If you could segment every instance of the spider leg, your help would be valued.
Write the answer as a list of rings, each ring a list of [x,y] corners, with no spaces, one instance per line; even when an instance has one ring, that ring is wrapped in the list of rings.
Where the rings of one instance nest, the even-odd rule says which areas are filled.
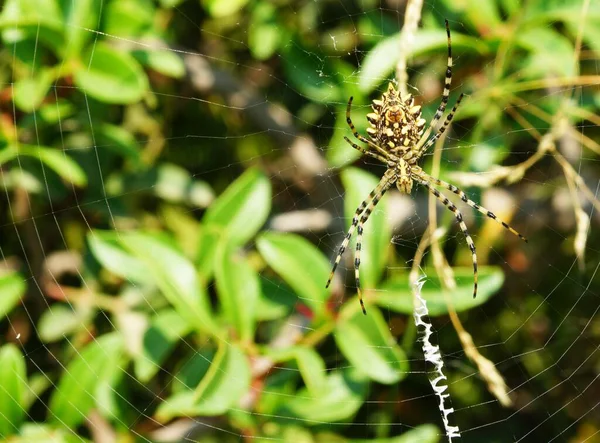
[[[373,202],[376,198],[378,202],[382,195],[381,191],[389,187],[392,176],[391,170],[388,169],[378,184],[370,193],[367,199],[360,204],[355,212],[351,225],[340,247],[333,266],[326,284],[326,288],[328,288],[333,278],[335,272],[348,245],[353,234],[361,219],[359,218],[363,212],[370,214],[374,206]],[[363,312],[365,312],[360,292],[359,297],[363,308]],[[360,228],[362,233],[362,225],[367,220],[365,219],[362,223]],[[369,209],[365,210],[369,206]]]
[[[360,304],[363,312],[366,316],[366,311],[363,300],[362,293],[360,287],[359,266],[360,268],[360,256],[362,244],[363,227],[372,212],[385,193],[392,184],[388,181],[384,185],[366,208],[358,224],[357,231],[357,238],[355,258],[354,265],[356,286]]]
[[[465,237],[472,254],[474,274],[474,283],[473,298],[477,296],[478,278],[476,248],[465,224],[461,213],[455,205],[445,196],[436,189],[432,187],[430,183],[422,178],[420,178],[419,183],[426,187],[426,188],[454,214]]]
[[[351,145],[354,149],[358,150],[364,154],[377,159],[386,164],[388,164],[389,160],[385,157],[367,149],[361,147],[351,141],[351,140],[344,136],[345,141]]]
[[[449,97],[452,77],[452,65],[453,65],[451,49],[451,41],[449,24],[447,20],[445,20],[445,24],[447,36],[448,54],[447,68],[446,72],[444,88],[441,102],[428,128],[423,135],[416,147],[417,150],[424,144],[429,137],[433,129],[442,116],[446,108]]]
[[[499,218],[492,212],[469,199],[463,191],[454,185],[430,176],[423,171],[419,175],[421,179],[424,179],[437,185],[445,188],[459,196],[463,202],[467,203],[470,206],[500,224],[506,229],[524,241],[528,242],[527,238],[526,238]]]
[[[465,94],[461,93],[457,101],[454,106],[450,112],[447,116],[443,124],[439,129],[435,135],[425,145],[420,148],[418,155],[419,157],[440,138],[442,134],[446,131],[454,116]]]
[[[378,152],[384,156],[388,154],[384,149],[380,147],[372,141],[363,136],[359,134],[354,125],[351,119],[351,108],[353,100],[353,96],[351,96],[348,102],[346,112],[346,121],[355,137],[362,142],[367,144],[371,147],[378,151]]]

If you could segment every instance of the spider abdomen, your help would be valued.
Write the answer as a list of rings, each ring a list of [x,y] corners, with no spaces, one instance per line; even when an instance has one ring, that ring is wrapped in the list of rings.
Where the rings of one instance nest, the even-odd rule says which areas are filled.
[[[426,121],[421,116],[421,106],[414,104],[414,98],[410,95],[403,100],[392,84],[390,82],[387,92],[383,94],[381,100],[373,100],[372,107],[375,112],[368,114],[367,118],[372,127],[366,128],[370,137],[377,145],[395,155],[403,157],[417,144],[422,134]]]

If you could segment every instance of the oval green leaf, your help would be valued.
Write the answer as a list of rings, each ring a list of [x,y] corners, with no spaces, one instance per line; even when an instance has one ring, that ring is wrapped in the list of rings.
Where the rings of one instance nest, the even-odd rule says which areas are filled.
[[[208,371],[201,381],[195,391],[184,391],[166,399],[159,407],[156,413],[157,420],[166,421],[178,416],[186,417],[200,415],[211,416],[224,414],[231,408],[237,406],[242,396],[247,392],[250,387],[251,376],[249,363],[246,356],[237,346],[221,341],[217,352]]]
[[[148,80],[145,73],[137,61],[130,55],[103,44],[93,46],[86,54],[74,73],[74,80],[76,85],[92,97],[104,103],[119,104],[129,104],[138,102],[148,90]]]
[[[244,244],[253,237],[264,224],[270,211],[271,205],[271,185],[267,177],[259,169],[250,169],[232,183],[212,204],[208,209],[203,219],[203,224],[218,226],[224,229],[224,233],[230,241],[236,244]]]
[[[435,443],[439,442],[442,435],[443,435],[435,425],[425,424],[416,427],[398,436],[388,438],[376,439],[378,440],[353,439],[348,442],[352,443]]]
[[[204,289],[200,284],[194,266],[178,251],[161,241],[146,234],[132,232],[119,235],[119,242],[135,257],[147,267],[147,278],[153,279],[167,300],[188,323],[198,330],[212,334],[219,335],[220,329],[213,319],[208,299]]]
[[[298,295],[300,301],[307,304],[316,312],[323,312],[329,292],[325,287],[330,268],[330,264],[319,250],[304,238],[293,234],[282,234],[269,232],[261,235],[257,241],[257,248],[262,256],[272,269],[280,275],[283,279]]]
[[[398,61],[399,55],[400,33],[381,41],[368,53],[361,67],[359,85],[363,92],[368,93],[388,78],[393,71]],[[444,28],[434,30],[418,30],[408,53],[407,58],[435,50],[444,50],[447,46],[447,38]],[[452,48],[484,54],[489,50],[486,44],[479,39],[452,32]]]
[[[488,300],[502,287],[504,280],[504,274],[502,268],[490,266],[483,266],[478,269],[479,278],[477,298],[473,299],[473,271],[472,267],[453,268],[458,288],[447,294],[456,312],[462,312],[483,304]],[[413,298],[408,276],[406,275],[391,279],[383,284],[377,292],[370,299],[380,306],[401,313],[412,315],[413,311]],[[425,269],[427,277],[421,290],[421,295],[426,301],[430,316],[447,315],[448,307],[439,277],[434,269]]]
[[[374,288],[381,277],[386,265],[386,260],[390,249],[391,231],[386,215],[386,200],[384,196],[372,212],[364,227],[364,233],[361,248],[360,276],[363,289]],[[373,175],[357,168],[348,168],[341,172],[341,179],[346,192],[344,199],[344,212],[346,219],[346,227],[349,227],[356,210],[362,201],[368,198],[369,192],[377,186],[379,179]],[[353,254],[357,235],[355,230],[355,241],[351,243],[346,253]]]
[[[281,410],[276,414],[303,419],[310,425],[317,425],[326,422],[335,422],[349,419],[357,412],[362,405],[367,395],[369,383],[367,379],[356,371],[351,368],[344,370],[337,370],[327,377],[327,384],[318,397],[313,396],[306,388],[302,389],[288,401],[283,404]]]
[[[327,387],[326,365],[320,355],[312,348],[305,346],[294,346],[289,348],[269,350],[266,355],[277,362],[285,362],[291,360],[295,360],[306,386],[311,395],[315,397],[320,396]]]
[[[11,273],[0,276],[0,321],[9,314],[12,309],[17,305],[24,294],[26,289],[26,285],[24,279],[18,273]]]
[[[217,254],[216,261],[215,275],[217,290],[223,313],[229,324],[234,327],[240,339],[247,342],[252,342],[254,336],[256,324],[256,310],[258,299],[260,295],[260,285],[258,275],[245,258],[238,252],[236,247],[226,243],[222,243]]]
[[[137,378],[144,383],[148,382],[160,369],[161,365],[179,341],[190,332],[191,328],[189,324],[174,310],[170,309],[164,309],[157,313],[152,319],[148,328],[144,334],[142,348],[142,352],[134,358],[134,368]]]
[[[340,319],[336,325],[334,337],[340,350],[352,365],[375,381],[386,384],[395,383],[404,378],[409,370],[408,359],[391,334],[383,316],[377,308],[371,307],[366,315],[354,307],[348,305],[343,309]],[[355,311],[349,316],[343,314]]]
[[[9,145],[0,150],[0,165],[21,155],[37,158],[53,170],[66,181],[81,187],[87,185],[87,177],[82,168],[63,151],[43,146],[37,146],[22,144],[17,145]]]
[[[116,275],[140,284],[147,283],[148,279],[147,269],[145,265],[119,243],[119,233],[112,231],[105,231],[95,230],[88,233],[87,238],[89,247],[93,255],[103,267]]]
[[[14,344],[8,344],[0,348],[0,436],[6,438],[10,435],[19,433],[25,415],[24,402],[25,390],[27,386],[26,368],[24,359],[19,349]]]
[[[105,382],[105,378],[112,374],[111,369],[118,365],[122,354],[123,346],[121,337],[116,333],[110,333],[96,339],[77,352],[75,357],[66,367],[50,400],[50,410],[49,419],[69,427],[74,428],[84,421],[88,413],[97,403],[96,388]]]
[[[34,76],[24,78],[16,82],[14,88],[14,102],[19,109],[25,112],[32,112],[39,107],[46,96],[51,85],[55,79],[54,70],[43,68],[37,72],[36,72]]]

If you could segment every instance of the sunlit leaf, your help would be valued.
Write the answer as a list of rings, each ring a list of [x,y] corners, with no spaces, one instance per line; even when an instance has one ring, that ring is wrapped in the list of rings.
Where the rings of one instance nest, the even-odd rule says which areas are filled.
[[[52,308],[43,312],[37,324],[37,332],[41,340],[46,343],[57,341],[72,333],[85,327],[91,315],[95,312],[91,307],[87,308],[81,307],[76,310],[71,306],[60,304],[55,304]]]
[[[295,346],[279,350],[280,349],[269,350],[267,356],[279,362],[283,362],[295,360],[304,382],[313,397],[319,396],[327,387],[328,382],[325,363],[321,357],[314,349],[304,346]]]
[[[456,312],[462,312],[483,304],[491,298],[502,287],[504,280],[504,273],[500,267],[484,266],[478,269],[479,278],[477,298],[473,299],[473,269],[469,267],[453,269],[457,283],[457,289],[447,295]],[[401,313],[412,315],[413,311],[413,299],[407,274],[394,278],[382,284],[378,291],[372,294],[372,300],[380,306]],[[426,301],[430,316],[446,315],[449,311],[439,278],[434,269],[425,269],[427,277],[421,291],[421,295]]]
[[[12,309],[17,305],[24,294],[26,289],[25,279],[17,273],[10,273],[8,274],[0,275],[0,321],[9,314]]]
[[[391,240],[391,229],[387,220],[386,213],[387,205],[385,195],[373,211],[364,225],[364,232],[361,250],[361,258],[360,267],[361,285],[365,288],[375,287],[385,268]],[[346,218],[346,227],[350,226],[356,210],[360,203],[369,197],[369,192],[376,187],[380,179],[371,174],[356,168],[348,168],[342,171],[341,176],[345,191],[344,204],[344,214]],[[353,255],[355,242],[352,242],[346,252]],[[357,240],[357,231],[353,234]],[[382,168],[382,173],[386,169]]]
[[[260,60],[265,60],[272,56],[277,48],[282,42],[281,36],[284,31],[277,23],[277,12],[275,6],[269,3],[263,2],[256,5],[252,11],[250,25],[248,28],[248,45],[254,57]]]
[[[184,391],[166,399],[159,407],[156,413],[157,418],[161,421],[166,421],[176,416],[219,415],[226,413],[229,409],[236,406],[241,398],[248,390],[250,386],[250,367],[246,355],[236,346],[222,341],[208,371],[194,391]]]
[[[147,272],[147,278],[153,280],[166,298],[181,316],[185,320],[196,329],[213,334],[220,334],[220,329],[214,321],[206,292],[200,283],[193,265],[181,254],[173,248],[149,235],[133,232],[120,234],[119,239],[122,245],[143,263],[150,272]]]
[[[263,225],[266,220],[271,208],[271,186],[267,177],[257,169],[250,169],[243,174],[230,185],[212,204],[208,209],[203,219],[203,224],[221,227],[229,240],[236,244],[244,244],[254,236]]]
[[[135,283],[148,283],[148,278],[147,269],[141,261],[123,247],[119,242],[119,233],[112,231],[105,231],[96,230],[88,232],[87,239],[91,252],[101,265],[116,275],[120,276]]]
[[[0,150],[0,165],[21,155],[36,158],[53,170],[62,178],[66,181],[78,186],[85,186],[87,183],[87,177],[85,173],[78,164],[62,151],[42,146],[35,146],[23,144],[17,145],[9,145]]]
[[[223,17],[237,13],[241,12],[242,8],[247,4],[249,0],[201,0],[204,7],[212,17]]]
[[[361,67],[359,85],[364,92],[370,92],[389,77],[396,65],[400,55],[399,51],[400,33],[379,42],[367,55]],[[406,57],[411,57],[433,51],[443,51],[447,46],[447,38],[445,30],[440,28],[436,30],[418,30]],[[469,51],[481,54],[487,53],[489,49],[483,40],[452,32],[452,46],[454,50]]]
[[[110,369],[118,364],[123,349],[121,337],[116,333],[109,333],[96,339],[77,352],[76,356],[68,364],[62,373],[56,389],[51,397],[49,406],[50,412],[49,416],[50,420],[71,427],[75,427],[82,423],[89,412],[97,403],[96,389],[111,373]]]
[[[372,379],[381,383],[390,384],[395,383],[405,377],[409,370],[408,359],[391,334],[388,325],[379,310],[372,306],[365,316],[358,308],[347,306],[343,311],[354,311],[353,315],[349,316],[342,315],[337,323],[334,335],[337,345],[344,355],[353,366]]]
[[[155,15],[155,8],[152,0],[120,0],[118,1],[112,1],[105,5],[102,16],[104,24],[103,31],[112,36],[131,37],[139,36],[151,29]]]
[[[256,308],[258,299],[260,295],[260,285],[257,273],[250,265],[245,257],[238,253],[235,246],[223,243],[217,253],[215,275],[217,290],[223,313],[229,324],[234,327],[242,341],[251,342],[254,336],[256,324]]]
[[[88,51],[74,73],[74,80],[76,85],[92,97],[102,102],[114,104],[127,104],[139,102],[148,89],[148,79],[138,62],[130,55],[103,44],[98,44]]]
[[[0,348],[0,436],[5,438],[10,435],[19,433],[25,414],[23,399],[27,385],[26,367],[24,359],[19,349],[14,344],[6,344]]]
[[[75,1],[67,0],[60,1],[65,21],[64,31],[66,44],[64,50],[64,57],[68,59],[73,56],[79,55],[88,41],[94,37],[94,33],[89,31],[96,29],[98,22],[98,17],[102,12],[104,4],[102,0],[79,0]]]
[[[61,15],[59,6],[56,0],[8,0],[4,2],[0,16],[0,28],[2,31],[2,38],[6,44],[19,42],[19,44],[27,37],[35,41],[36,47],[38,41],[45,43],[57,53],[61,52],[64,45],[64,40],[63,36],[64,24]]]
[[[350,419],[362,405],[368,390],[368,380],[351,368],[346,370],[338,370],[331,373],[327,378],[327,384],[320,395],[315,397],[305,388],[300,391],[286,402],[278,413],[284,416],[296,417],[305,421],[309,425],[315,425],[327,422],[335,422]]]
[[[443,435],[435,425],[427,424],[425,425],[420,425],[405,432],[398,436],[387,438],[378,438],[377,440],[363,439],[352,439],[347,443],[436,443],[441,441],[441,436]]]
[[[38,108],[48,93],[49,90],[52,83],[55,79],[55,75],[53,70],[43,68],[39,71],[34,73],[31,77],[27,77],[17,81],[14,86],[14,101],[18,108],[26,112],[31,112]]]
[[[317,248],[305,239],[297,235],[268,232],[261,235],[257,241],[257,247],[262,256],[272,269],[280,275],[298,295],[299,301],[308,305],[316,312],[323,312],[324,304],[330,292],[325,288],[330,266],[327,260]]]
[[[185,74],[185,66],[182,57],[177,53],[164,49],[152,49],[150,50],[137,50],[132,53],[135,58],[141,63],[159,73],[174,78],[182,78]]]

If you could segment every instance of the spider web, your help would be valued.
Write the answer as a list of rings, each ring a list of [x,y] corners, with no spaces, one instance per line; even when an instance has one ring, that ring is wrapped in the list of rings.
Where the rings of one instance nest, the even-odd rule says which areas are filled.
[[[25,296],[1,321],[3,342],[15,344],[26,363],[21,418],[9,432],[28,442],[50,434],[64,440],[110,441],[127,436],[144,441],[236,441],[243,440],[337,441],[343,437],[379,441],[409,432],[410,441],[445,439],[436,397],[427,381],[429,372],[410,313],[397,300],[413,305],[407,276],[429,222],[427,193],[419,188],[409,197],[391,189],[366,225],[361,267],[368,300],[368,317],[326,333],[312,320],[319,305],[351,317],[358,304],[353,280],[354,242],[350,244],[334,280],[331,299],[319,301],[293,289],[286,271],[269,262],[255,237],[296,233],[332,262],[355,210],[381,177],[386,167],[358,155],[341,138],[351,134],[344,121],[347,95],[359,94],[352,118],[362,134],[369,100],[378,97],[395,72],[376,71],[386,58],[372,59],[375,46],[401,30],[405,10],[394,2],[349,5],[345,2],[253,3],[237,18],[212,19],[196,1],[151,4],[186,32],[164,32],[165,48],[150,36],[126,36],[106,27],[106,17],[117,1],[91,2],[97,20],[66,28],[85,37],[91,49],[88,67],[106,56],[103,45],[128,53],[139,51],[153,92],[126,106],[105,105],[83,80],[67,75],[51,81],[43,102],[27,111],[13,99],[23,87],[16,60],[27,52],[31,78],[43,75],[49,26],[38,16],[28,26],[34,45],[9,34],[18,28],[4,25],[2,115],[5,141],[19,140],[13,157],[6,142],[1,177],[4,186],[2,252],[6,295],[22,287]],[[522,76],[549,84],[517,97],[522,101],[490,110],[488,97],[476,91],[494,73],[496,57],[476,52],[485,38],[445,2],[428,2],[423,8],[423,28],[438,30],[413,42],[422,49],[409,58],[409,88],[430,119],[439,103],[445,67],[443,19],[451,15],[455,72],[450,104],[462,90],[470,94],[444,142],[439,177],[459,185],[530,239],[525,245],[468,208],[460,205],[478,250],[481,282],[480,303],[469,300],[473,279],[468,247],[451,214],[438,206],[439,247],[455,270],[457,289],[449,293],[477,354],[489,359],[508,387],[509,406],[488,390],[488,380],[465,349],[442,303],[444,291],[428,248],[417,270],[425,276],[423,294],[430,308],[434,340],[440,346],[452,406],[451,423],[458,426],[464,441],[596,441],[598,437],[598,217],[583,190],[574,190],[591,222],[585,227],[554,153],[547,152],[512,185],[502,182],[488,189],[468,185],[468,180],[488,180],[496,164],[519,165],[539,152],[540,138],[561,128],[526,110],[531,106],[553,115],[563,103],[594,114],[598,101],[595,89],[552,80],[559,76],[547,54],[533,51]],[[195,252],[195,244],[209,244],[207,231],[197,234],[218,197],[247,170],[262,172],[270,186],[267,221],[239,246],[273,302],[263,302],[256,343],[240,342],[227,333],[215,337],[188,324],[159,278],[173,266],[180,272],[175,291],[203,284],[216,312],[221,288],[201,267],[216,258]],[[581,118],[555,137],[558,149],[596,198],[599,184],[597,154],[587,148],[599,138],[593,119]],[[299,355],[284,353],[307,336],[325,365],[321,378],[334,397],[323,400],[310,386]],[[298,26],[274,49],[270,8]],[[597,55],[583,40],[581,76],[597,77]],[[384,328],[356,338],[356,360],[342,342],[345,334],[357,334],[359,322]],[[393,373],[386,383],[364,366],[365,356],[376,355]],[[570,41],[574,52],[577,29],[551,22],[540,30]],[[153,54],[183,59],[183,76],[153,61]],[[195,411],[184,400],[202,385],[209,404]],[[144,340],[168,341],[164,357],[146,355]],[[346,377],[356,390],[345,397],[329,386]],[[250,361],[248,375],[236,371],[238,358]],[[231,405],[226,392],[248,384]],[[0,394],[17,402],[9,385],[0,385]],[[422,161],[428,173],[435,161],[432,150]],[[257,196],[249,213],[260,219]],[[585,239],[585,258],[573,245]],[[122,126],[137,136],[132,141],[118,129]],[[284,317],[272,314],[289,302]],[[80,168],[88,183],[76,183]],[[48,146],[61,154],[57,157],[40,148]],[[3,11],[18,2],[4,2]],[[66,156],[81,167],[74,170]],[[358,92],[376,82],[369,92]],[[304,276],[318,269],[307,267]]]

